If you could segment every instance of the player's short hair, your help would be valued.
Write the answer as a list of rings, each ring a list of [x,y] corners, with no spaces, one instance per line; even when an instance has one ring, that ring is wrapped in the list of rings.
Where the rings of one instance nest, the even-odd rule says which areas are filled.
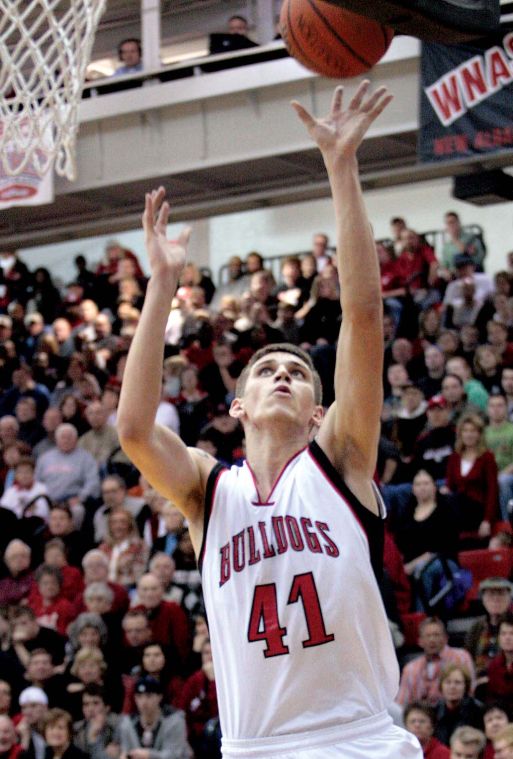
[[[235,389],[235,396],[239,398],[243,397],[248,376],[255,363],[265,356],[274,353],[279,352],[292,354],[303,361],[308,367],[312,373],[313,377],[314,392],[315,404],[322,404],[322,385],[320,377],[314,366],[311,357],[305,351],[293,344],[289,343],[274,343],[263,347],[257,351],[251,358],[238,377]]]

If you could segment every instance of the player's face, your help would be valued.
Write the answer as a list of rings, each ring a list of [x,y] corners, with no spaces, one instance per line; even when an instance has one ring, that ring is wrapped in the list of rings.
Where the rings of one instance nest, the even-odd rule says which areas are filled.
[[[313,376],[309,367],[297,356],[284,352],[276,352],[264,356],[254,364],[249,373],[242,401],[243,411],[242,419],[248,419],[257,425],[263,421],[271,421],[288,420],[301,426],[310,426],[315,416],[320,424],[321,409],[315,404]]]

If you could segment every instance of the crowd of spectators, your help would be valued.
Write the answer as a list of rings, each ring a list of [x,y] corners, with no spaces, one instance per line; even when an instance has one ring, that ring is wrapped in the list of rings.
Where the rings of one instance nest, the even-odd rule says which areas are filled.
[[[187,527],[179,512],[144,480],[120,448],[114,423],[127,354],[144,302],[146,278],[135,253],[110,240],[103,260],[92,270],[82,255],[75,258],[76,276],[63,290],[56,287],[47,268],[30,271],[13,251],[0,253],[0,548],[3,558],[0,576],[0,755],[36,759],[50,756],[151,759],[218,757],[220,735],[213,668],[198,571]],[[511,545],[510,517],[513,500],[513,262],[492,278],[484,272],[485,248],[481,237],[462,228],[456,213],[446,213],[446,243],[440,260],[425,239],[399,218],[392,219],[390,240],[377,243],[381,271],[385,334],[384,402],[376,478],[388,507],[383,596],[403,672],[397,704],[405,709],[405,725],[420,738],[426,757],[463,756],[453,746],[476,746],[476,756],[494,757],[491,740],[507,742],[494,754],[499,759],[513,755],[511,728],[505,732],[513,702],[513,617],[509,616],[513,587],[507,578],[489,578],[482,584],[480,613],[461,648],[449,644],[446,624],[466,604],[464,579],[458,584],[458,555],[461,549]],[[309,253],[283,258],[277,281],[259,252],[229,259],[226,280],[216,286],[208,272],[187,263],[168,317],[158,422],[227,465],[238,465],[245,455],[242,428],[228,413],[237,378],[252,354],[266,343],[287,341],[308,350],[322,380],[325,406],[332,402],[336,342],[342,317],[336,262],[326,234],[316,233]],[[404,645],[404,619],[416,611],[424,615],[415,650]]]

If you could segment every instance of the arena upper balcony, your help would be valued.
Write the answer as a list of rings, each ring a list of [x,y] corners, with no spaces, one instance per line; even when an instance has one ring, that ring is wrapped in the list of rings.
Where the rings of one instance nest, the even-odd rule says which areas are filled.
[[[39,207],[11,209],[0,230],[0,241],[32,245],[138,227],[142,199],[148,189],[164,183],[172,199],[172,220],[200,218],[235,211],[324,197],[329,194],[323,161],[290,108],[290,101],[297,98],[317,114],[328,108],[335,82],[311,73],[287,55],[281,39],[257,48],[147,69],[135,77],[97,80],[86,86],[79,110],[80,126],[77,149],[77,180],[73,183],[57,177],[55,203]],[[459,168],[454,164],[418,165],[416,151],[418,120],[420,42],[412,37],[396,37],[383,59],[369,73],[374,87],[385,83],[395,95],[394,101],[371,130],[359,153],[364,188],[373,189],[454,174]],[[350,92],[358,80],[346,80]]]

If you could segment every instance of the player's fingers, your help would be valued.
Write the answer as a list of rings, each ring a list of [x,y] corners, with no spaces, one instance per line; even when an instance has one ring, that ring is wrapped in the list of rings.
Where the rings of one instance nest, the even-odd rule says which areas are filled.
[[[344,86],[340,85],[335,88],[332,99],[331,108],[331,115],[332,117],[336,115],[341,111],[342,107],[343,96]]]
[[[380,87],[365,100],[360,108],[364,112],[368,112],[372,110],[377,103],[387,92],[387,88],[383,86]]]
[[[142,215],[142,220],[143,228],[146,234],[149,234],[151,227],[151,222],[153,217],[152,206],[152,201],[150,193],[145,193],[145,206],[144,211]]]
[[[185,226],[181,231],[177,239],[177,243],[183,247],[187,248],[190,238],[192,230],[191,226]]]
[[[154,203],[154,210],[156,218],[158,217],[159,210],[163,201],[164,201],[166,193],[164,186],[159,186],[157,190],[155,190]]]
[[[160,207],[157,218],[156,223],[156,227],[159,233],[164,233],[168,223],[170,208],[168,201],[164,201]]]
[[[374,119],[382,113],[382,112],[394,98],[393,94],[388,93],[381,98],[376,104],[370,112],[371,117]]]
[[[350,110],[357,110],[360,106],[364,96],[366,93],[370,85],[370,81],[367,80],[362,81],[350,102],[349,107]]]
[[[297,101],[292,101],[291,104],[294,109],[301,120],[307,128],[312,128],[315,126],[316,122],[312,115]]]

